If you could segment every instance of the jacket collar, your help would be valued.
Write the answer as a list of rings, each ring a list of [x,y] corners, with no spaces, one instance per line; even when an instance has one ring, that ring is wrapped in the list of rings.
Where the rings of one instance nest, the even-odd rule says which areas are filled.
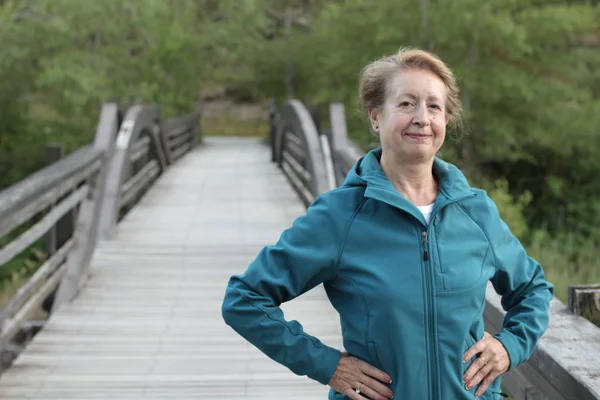
[[[366,185],[365,196],[381,201],[408,212],[424,222],[424,218],[415,205],[399,192],[395,188],[382,169],[380,163],[382,148],[372,150],[357,162],[348,175],[345,184],[354,186],[358,184],[362,186]],[[436,157],[433,164],[433,172],[439,183],[439,193],[435,201],[432,213],[449,203],[454,202],[474,194],[466,178],[457,167]]]

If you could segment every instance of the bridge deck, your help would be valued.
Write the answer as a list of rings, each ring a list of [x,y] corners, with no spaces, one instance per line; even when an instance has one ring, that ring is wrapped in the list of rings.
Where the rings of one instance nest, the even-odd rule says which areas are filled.
[[[58,311],[0,380],[0,399],[213,399],[217,398],[270,399],[326,399],[327,388],[306,378],[298,377],[269,359],[238,336],[221,319],[220,308],[226,283],[230,275],[241,272],[265,244],[275,241],[282,230],[304,211],[304,207],[281,172],[270,161],[270,150],[257,139],[228,139],[206,138],[205,143],[169,169],[118,226],[118,232],[112,240],[101,243],[93,257],[90,278],[76,299]],[[299,319],[307,329],[327,343],[341,348],[338,320],[321,287],[283,306],[287,319]]]

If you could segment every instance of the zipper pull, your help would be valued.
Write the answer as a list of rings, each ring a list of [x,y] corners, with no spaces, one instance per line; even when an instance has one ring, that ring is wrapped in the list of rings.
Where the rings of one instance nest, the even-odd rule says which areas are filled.
[[[425,247],[424,255],[423,257],[424,261],[428,261],[429,259],[429,257],[427,247],[428,241],[427,232],[425,231],[423,231],[421,235],[422,237],[422,241]]]

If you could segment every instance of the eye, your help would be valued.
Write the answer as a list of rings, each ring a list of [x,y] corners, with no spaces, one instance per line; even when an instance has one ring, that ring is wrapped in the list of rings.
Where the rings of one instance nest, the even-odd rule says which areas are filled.
[[[400,102],[399,106],[402,107],[410,107],[412,104],[408,101],[402,101],[404,102]]]
[[[437,104],[430,104],[430,107],[434,108],[438,110],[441,110],[441,106]]]

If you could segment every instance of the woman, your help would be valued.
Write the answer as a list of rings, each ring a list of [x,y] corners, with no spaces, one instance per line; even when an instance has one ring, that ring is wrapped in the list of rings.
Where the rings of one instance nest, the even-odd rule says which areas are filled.
[[[459,169],[435,157],[445,139],[446,127],[460,120],[460,104],[454,75],[445,64],[429,52],[401,49],[397,54],[373,62],[362,71],[360,97],[375,132],[380,138],[381,146],[357,162],[342,186],[321,196],[281,236],[277,244],[265,247],[244,274],[231,277],[221,311],[226,323],[270,357],[297,373],[331,386],[329,399],[391,399],[441,399],[501,398],[499,375],[527,360],[548,324],[548,310],[554,287],[545,280],[541,266],[531,258],[500,217],[493,201],[482,191],[471,187]],[[307,291],[322,282],[341,319],[345,353],[329,347],[303,331],[300,325],[285,321],[279,305]],[[483,311],[488,280],[500,295],[507,313],[502,329],[493,336],[484,332]]]

